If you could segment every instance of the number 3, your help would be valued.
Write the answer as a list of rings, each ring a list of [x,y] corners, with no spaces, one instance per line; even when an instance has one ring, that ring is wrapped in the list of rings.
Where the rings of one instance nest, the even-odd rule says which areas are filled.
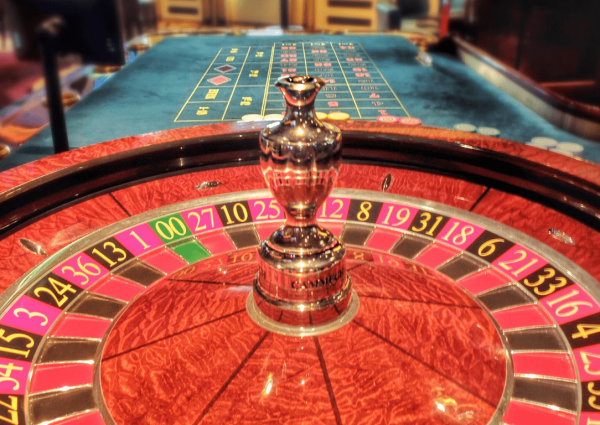
[[[600,391],[594,389],[594,382],[589,382],[587,386],[588,391],[593,395],[588,398],[588,404],[593,408],[597,410],[600,410],[600,405],[599,405],[595,403],[597,398],[596,396],[600,396]]]
[[[29,312],[27,309],[23,308],[19,308],[15,309],[13,313],[14,313],[15,317],[19,318],[19,313],[23,312],[27,314],[30,319],[34,317],[39,317],[43,318],[42,323],[41,321],[40,326],[46,326],[48,323],[48,318],[44,314],[37,312]]]

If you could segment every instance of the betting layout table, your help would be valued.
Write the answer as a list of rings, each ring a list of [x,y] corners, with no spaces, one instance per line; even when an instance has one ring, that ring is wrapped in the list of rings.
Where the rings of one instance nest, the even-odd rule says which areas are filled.
[[[419,59],[419,49],[402,36],[383,35],[250,37],[251,36],[220,36],[167,37],[132,61],[68,111],[66,115],[70,144],[74,148],[119,138],[172,128],[241,120],[247,116],[275,118],[283,112],[283,102],[273,84],[280,76],[306,73],[322,77],[329,82],[317,101],[317,111],[327,114],[341,112],[353,120],[374,121],[378,119],[401,120],[397,125],[421,125],[451,129],[457,128],[526,143],[540,137],[559,143],[569,142],[581,145],[583,151],[574,153],[585,159],[600,163],[600,149],[596,143],[570,134],[549,123],[450,55],[431,53],[432,63]],[[52,154],[51,132],[47,127],[0,163],[2,170]]]
[[[279,77],[291,75],[315,75],[325,80],[327,84],[316,104],[317,111],[346,112],[350,119],[375,119],[386,115],[407,117],[408,113],[395,93],[362,46],[348,41],[335,43],[313,41],[309,42],[277,42],[261,45],[220,49],[208,66],[206,71],[176,117],[174,122],[197,123],[240,120],[240,113],[261,115],[282,114],[286,109],[279,90],[273,85]]]
[[[524,145],[482,135],[382,123],[346,121],[339,124],[345,136],[344,163],[334,192],[317,214],[320,220],[347,243],[349,271],[360,303],[357,317],[336,331],[303,338],[263,328],[247,305],[256,266],[256,245],[282,223],[282,209],[266,190],[258,165],[258,133],[266,122],[230,123],[170,130],[121,139],[54,156],[0,174],[2,197],[1,284],[0,343],[0,416],[8,423],[104,424],[161,423],[264,423],[267,417],[282,423],[418,423],[595,424],[600,418],[597,400],[600,347],[600,226],[598,222],[600,183],[598,166]]]

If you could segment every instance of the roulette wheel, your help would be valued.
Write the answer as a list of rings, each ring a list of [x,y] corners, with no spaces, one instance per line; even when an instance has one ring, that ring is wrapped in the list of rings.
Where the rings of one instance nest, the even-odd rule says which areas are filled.
[[[261,261],[257,245],[283,224],[285,205],[266,190],[259,162],[258,137],[267,123],[254,121],[170,130],[122,139],[56,155],[0,174],[3,266],[0,329],[0,421],[16,424],[285,423],[600,424],[597,377],[600,371],[599,169],[591,163],[480,134],[376,122],[336,122],[344,133],[343,163],[334,190],[314,212],[319,222],[346,245],[346,269],[354,291],[348,308],[342,306],[337,319],[321,321],[314,311],[301,326],[267,317],[251,295]],[[329,285],[315,281],[304,290]]]

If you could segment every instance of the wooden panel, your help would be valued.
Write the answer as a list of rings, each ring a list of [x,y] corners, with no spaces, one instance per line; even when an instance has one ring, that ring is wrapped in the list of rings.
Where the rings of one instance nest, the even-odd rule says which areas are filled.
[[[335,30],[373,31],[377,29],[377,13],[375,0],[316,0],[315,15],[315,30]]]
[[[159,10],[163,19],[168,19],[191,20],[201,22],[202,20],[202,0],[159,0]]]
[[[551,81],[585,79],[593,79],[598,71],[598,64],[596,60],[600,51],[597,41],[597,17],[600,13],[600,3],[588,0],[579,0],[575,3],[553,0],[544,1],[534,0],[508,0],[504,1],[490,0],[480,0],[475,3],[475,44],[496,58],[537,81]]]
[[[252,1],[229,1],[225,2],[226,14],[227,23],[236,23],[259,24],[269,25],[280,24],[280,0],[254,0]]]

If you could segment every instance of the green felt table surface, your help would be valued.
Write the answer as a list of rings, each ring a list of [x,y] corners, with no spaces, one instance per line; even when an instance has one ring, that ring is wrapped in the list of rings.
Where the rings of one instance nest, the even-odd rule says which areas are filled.
[[[424,66],[416,60],[417,48],[403,37],[379,35],[356,35],[334,36],[329,35],[262,37],[216,35],[166,38],[130,63],[73,107],[66,114],[70,147],[75,148],[118,138],[161,130],[216,122],[240,120],[243,115],[281,113],[283,109],[281,96],[273,86],[274,81],[291,67],[299,74],[325,75],[336,82],[329,85],[338,89],[320,93],[316,109],[324,112],[347,111],[353,119],[375,120],[382,112],[399,117],[418,117],[424,126],[451,128],[460,123],[499,129],[501,138],[526,143],[539,136],[554,138],[559,142],[575,142],[584,146],[581,158],[600,163],[600,147],[598,143],[580,138],[551,124],[510,96],[484,79],[453,56],[432,53],[433,66]],[[53,150],[50,129],[46,128],[0,163],[0,171],[52,154]],[[296,50],[282,49],[283,44],[291,47],[295,43]],[[348,57],[363,60],[349,64]],[[361,77],[361,68],[366,69],[367,77]]]

